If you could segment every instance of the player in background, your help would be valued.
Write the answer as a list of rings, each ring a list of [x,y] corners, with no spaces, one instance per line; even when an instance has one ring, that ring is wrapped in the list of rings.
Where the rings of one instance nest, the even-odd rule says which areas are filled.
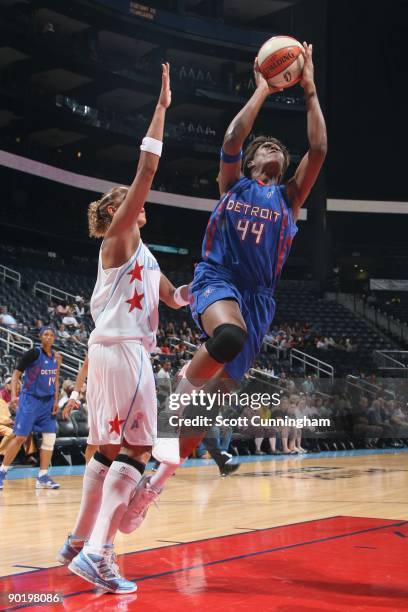
[[[159,298],[174,309],[188,304],[188,286],[176,288],[161,274],[157,261],[140,238],[140,227],[146,223],[144,207],[161,155],[165,115],[171,101],[169,65],[165,63],[162,67],[162,85],[156,108],[146,136],[143,140],[135,178],[129,188],[115,187],[89,206],[88,217],[91,237],[103,237],[99,258],[97,279],[91,300],[91,311],[95,326],[89,340],[87,397],[89,426],[89,443],[100,447],[85,468],[81,503],[74,531],[68,538],[58,554],[58,561],[69,564],[70,570],[95,585],[113,593],[128,593],[136,590],[136,584],[123,578],[115,561],[113,543],[118,527],[145,469],[156,436],[157,414],[155,383],[149,353],[155,347],[158,322],[158,306]]]
[[[226,131],[222,148],[218,181],[221,198],[209,220],[202,247],[202,260],[196,268],[191,286],[191,309],[193,317],[207,339],[195,354],[174,393],[186,394],[199,389],[212,377],[219,376],[238,382],[252,365],[273,320],[275,311],[274,293],[297,229],[296,223],[300,210],[318,177],[327,152],[327,136],[325,122],[317,95],[312,57],[312,45],[304,44],[305,63],[300,84],[305,94],[309,148],[292,177],[285,183],[281,183],[290,161],[287,148],[276,138],[263,136],[253,139],[243,153],[242,146],[251,132],[256,118],[267,97],[279,90],[270,88],[258,69],[256,59],[254,66],[256,89],[249,101],[233,120]],[[152,454],[162,463],[148,484],[158,495],[179,464],[189,456],[205,433],[192,437],[184,437],[181,431],[180,442],[175,438],[158,438]],[[135,529],[143,520],[151,500],[141,490],[134,498],[123,520],[123,531],[129,532]]]
[[[20,448],[30,433],[34,431],[42,433],[42,442],[40,452],[40,469],[36,483],[36,488],[58,489],[59,485],[49,476],[48,471],[56,439],[56,416],[58,409],[59,381],[61,358],[52,348],[55,340],[55,331],[50,327],[44,327],[40,332],[40,345],[26,351],[18,361],[12,376],[11,387],[11,407],[17,407],[13,431],[16,437],[9,443],[0,468],[0,489],[4,488],[3,483],[8,471]],[[18,393],[19,381],[23,375],[23,386],[19,398]]]
[[[62,410],[62,419],[68,419],[72,411],[80,408],[81,404],[80,398],[84,384],[85,384],[88,372],[88,356],[86,356],[75,381],[74,389],[71,393],[70,397]],[[85,460],[87,464],[98,449],[98,445],[87,444],[85,452]]]

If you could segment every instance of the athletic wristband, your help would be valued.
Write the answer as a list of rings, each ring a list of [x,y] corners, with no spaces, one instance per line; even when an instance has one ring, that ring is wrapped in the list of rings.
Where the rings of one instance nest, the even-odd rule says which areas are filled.
[[[79,392],[75,390],[73,392],[72,390],[69,400],[79,401]]]
[[[185,287],[186,287],[186,285],[182,285],[175,290],[173,298],[176,304],[180,306],[185,306],[189,305],[189,301],[188,300],[184,300],[181,295],[181,289]]]
[[[142,143],[140,147],[141,150],[147,152],[152,153],[160,157],[161,157],[162,149],[163,145],[162,141],[149,137],[148,138],[147,136],[143,138]]]
[[[243,151],[241,148],[240,152],[234,155],[232,155],[226,154],[222,147],[220,153],[220,159],[225,163],[233,163],[237,162],[241,160],[243,156]]]

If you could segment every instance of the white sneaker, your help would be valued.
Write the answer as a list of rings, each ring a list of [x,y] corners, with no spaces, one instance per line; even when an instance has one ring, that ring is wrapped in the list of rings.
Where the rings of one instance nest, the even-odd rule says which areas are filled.
[[[180,463],[180,456],[179,451],[180,449],[178,436],[173,438],[157,438],[154,445],[152,449],[152,454],[157,461],[170,465],[174,465],[178,466]]]
[[[139,527],[146,517],[147,511],[151,504],[157,500],[161,492],[150,485],[150,476],[144,476],[139,482],[136,488],[134,495],[129,504],[128,508],[122,518],[118,529],[123,533],[130,533],[134,531]]]

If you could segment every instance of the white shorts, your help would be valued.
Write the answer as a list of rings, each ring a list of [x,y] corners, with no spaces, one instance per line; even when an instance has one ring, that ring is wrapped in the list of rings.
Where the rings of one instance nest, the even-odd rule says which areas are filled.
[[[149,354],[139,341],[125,341],[120,343],[92,344],[89,348],[89,360],[87,390],[87,397],[89,429],[88,443],[93,445],[120,444],[125,440],[130,445],[152,446],[156,438],[157,428],[157,403],[154,377]]]

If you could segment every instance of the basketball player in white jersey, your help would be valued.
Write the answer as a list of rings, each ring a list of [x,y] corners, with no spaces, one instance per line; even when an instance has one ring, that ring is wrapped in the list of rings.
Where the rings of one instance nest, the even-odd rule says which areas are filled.
[[[155,384],[149,354],[154,347],[158,322],[158,298],[176,309],[188,302],[188,287],[184,286],[177,289],[161,274],[157,261],[141,240],[140,229],[146,222],[144,207],[161,154],[165,113],[171,101],[169,65],[165,63],[162,67],[162,87],[154,115],[147,134],[142,143],[140,157],[135,178],[130,188],[120,187],[113,188],[98,201],[90,205],[88,215],[91,236],[103,237],[99,258],[97,282],[91,299],[91,312],[96,326],[90,337],[87,397],[90,429],[88,443],[100,447],[86,466],[80,510],[74,530],[58,553],[58,561],[69,564],[70,570],[95,585],[113,593],[128,593],[136,590],[136,584],[123,578],[115,561],[113,541],[124,514],[142,476],[156,436],[157,416]]]

